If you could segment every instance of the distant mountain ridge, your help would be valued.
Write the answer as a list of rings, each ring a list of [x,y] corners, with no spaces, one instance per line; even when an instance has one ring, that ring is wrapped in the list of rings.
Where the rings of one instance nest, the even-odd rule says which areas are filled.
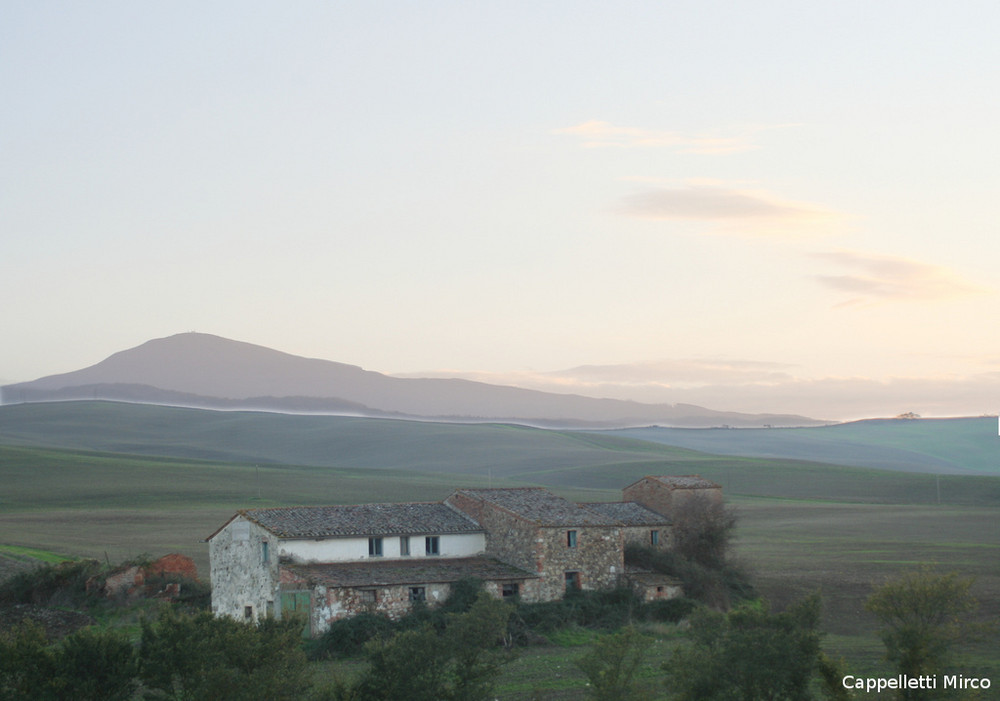
[[[0,388],[2,404],[93,399],[220,409],[236,409],[464,421],[507,421],[546,426],[635,426],[655,424],[682,427],[739,426],[813,426],[828,423],[796,415],[721,412],[690,405],[653,404],[552,393],[457,379],[397,378],[334,361],[306,358],[252,344],[201,333],[183,333],[151,341],[117,353],[88,368]]]

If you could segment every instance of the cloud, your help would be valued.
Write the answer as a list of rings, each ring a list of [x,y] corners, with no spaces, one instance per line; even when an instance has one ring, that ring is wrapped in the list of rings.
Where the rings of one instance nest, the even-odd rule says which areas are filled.
[[[578,137],[585,148],[666,148],[685,153],[712,154],[722,154],[748,150],[756,147],[749,143],[743,138],[731,137],[691,136],[672,131],[642,129],[642,128],[616,126],[608,122],[593,120],[573,126],[554,130],[553,133]]]
[[[837,291],[849,293],[852,297],[838,305],[839,307],[866,305],[883,301],[923,301],[942,300],[984,293],[984,289],[962,279],[947,267],[904,258],[853,251],[837,251],[814,253],[813,257],[829,261],[848,270],[842,275],[814,275],[820,283]]]
[[[839,217],[837,213],[812,204],[782,199],[766,191],[729,186],[712,181],[689,181],[683,186],[654,188],[625,197],[618,209],[620,214],[632,217],[667,220],[690,220],[715,223],[721,227],[723,232],[757,235],[784,234],[791,232],[801,234],[807,228],[825,224]]]
[[[544,374],[550,379],[571,378],[576,382],[595,385],[610,383],[622,385],[644,385],[653,384],[663,387],[691,386],[721,382],[752,383],[785,381],[791,377],[786,371],[792,366],[784,364],[758,361],[730,360],[668,360],[654,362],[607,365],[587,365]]]

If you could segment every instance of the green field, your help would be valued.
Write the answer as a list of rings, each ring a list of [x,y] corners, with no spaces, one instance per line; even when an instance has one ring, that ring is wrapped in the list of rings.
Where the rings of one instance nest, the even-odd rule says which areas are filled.
[[[622,486],[645,474],[701,474],[722,483],[728,500],[740,513],[736,553],[753,572],[761,591],[778,607],[818,587],[824,596],[828,651],[847,659],[852,673],[880,670],[881,647],[863,603],[873,586],[909,567],[926,561],[974,578],[984,617],[1000,618],[1000,477],[981,475],[938,475],[823,464],[820,450],[810,461],[713,455],[618,435],[540,430],[506,425],[466,425],[201,411],[82,402],[73,404],[0,407],[0,540],[0,555],[20,558],[56,554],[119,560],[145,553],[157,555],[175,551],[191,555],[207,576],[207,547],[202,541],[238,509],[258,506],[442,499],[455,487],[471,485],[544,485],[574,500],[614,500]],[[549,698],[582,698],[582,680],[571,661],[584,651],[557,646],[528,652],[505,676],[503,698],[531,698],[532,688],[547,688]],[[1000,685],[1000,636],[966,645],[972,671],[989,675]]]
[[[862,467],[940,474],[975,474],[1000,476],[1000,440],[997,416],[989,417],[915,420],[895,419],[868,420],[821,427],[766,429],[686,429],[655,427],[628,429],[603,432],[608,434],[634,438],[720,454],[810,460],[820,456],[824,462]]]

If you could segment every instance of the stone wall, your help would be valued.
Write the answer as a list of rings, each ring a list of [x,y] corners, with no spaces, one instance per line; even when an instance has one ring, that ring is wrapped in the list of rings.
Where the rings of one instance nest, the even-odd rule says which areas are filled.
[[[264,529],[240,516],[236,517],[209,540],[210,573],[212,588],[212,611],[217,615],[224,615],[241,620],[257,620],[276,608],[274,602],[277,595],[278,570],[275,538]],[[267,553],[269,561],[264,561],[264,542],[268,543]]]
[[[554,600],[562,597],[566,591],[566,572],[579,572],[579,587],[586,590],[609,589],[617,586],[623,573],[623,559],[624,545],[622,527],[593,527],[547,527],[539,529],[542,546],[540,593],[542,600]],[[568,531],[575,531],[575,547],[568,547]]]
[[[672,532],[669,526],[630,526],[622,529],[625,544],[633,544],[646,547],[654,547],[661,550],[669,550],[672,546]],[[652,544],[651,531],[658,531],[658,543]]]
[[[455,493],[448,498],[448,503],[470,515],[486,530],[486,554],[499,560],[533,573],[540,573],[543,565],[542,539],[538,527],[533,523],[517,516],[501,508],[479,501],[461,493]]]
[[[692,498],[704,498],[716,503],[722,503],[722,489],[718,485],[692,488],[680,488],[660,481],[653,478],[646,477],[623,489],[623,500],[639,503],[649,509],[672,519],[675,510],[683,503]]]

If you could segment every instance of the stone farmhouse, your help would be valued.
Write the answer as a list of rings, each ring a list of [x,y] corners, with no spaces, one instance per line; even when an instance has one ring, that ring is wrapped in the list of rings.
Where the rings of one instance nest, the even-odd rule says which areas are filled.
[[[213,613],[248,620],[294,612],[307,615],[312,635],[322,634],[332,621],[368,610],[399,618],[417,602],[435,605],[445,601],[454,582],[471,577],[481,580],[486,591],[497,597],[516,597],[529,602],[558,600],[570,589],[607,589],[627,583],[648,600],[679,595],[678,583],[652,572],[625,571],[624,544],[632,542],[663,548],[671,547],[671,515],[681,503],[696,496],[721,503],[721,486],[697,476],[647,476],[623,489],[623,502],[575,504],[542,488],[458,489],[442,502],[398,503],[240,510],[209,538]]]

